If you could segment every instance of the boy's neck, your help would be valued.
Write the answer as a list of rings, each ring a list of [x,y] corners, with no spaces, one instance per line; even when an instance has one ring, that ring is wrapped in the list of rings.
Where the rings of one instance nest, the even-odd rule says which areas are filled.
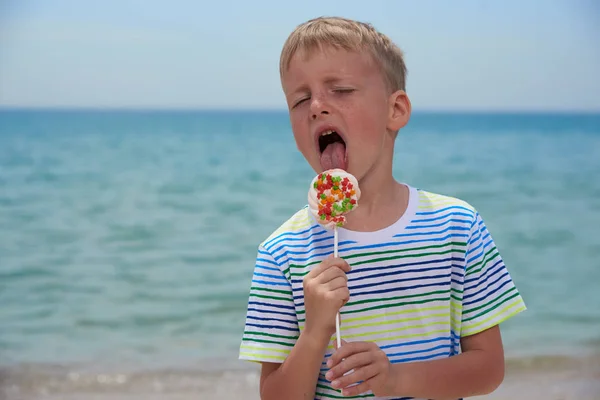
[[[393,178],[391,164],[389,166],[379,165],[359,182],[361,192],[361,196],[359,200],[359,206],[353,211],[347,215],[347,222],[344,227],[349,230],[358,231],[376,231],[387,227],[393,224],[400,219],[405,212],[408,206],[409,194],[409,190],[407,186],[399,183]]]

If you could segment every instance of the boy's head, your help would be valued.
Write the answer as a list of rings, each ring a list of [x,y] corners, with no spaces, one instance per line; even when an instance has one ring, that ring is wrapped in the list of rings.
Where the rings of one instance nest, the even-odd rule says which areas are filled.
[[[361,180],[367,175],[391,172],[391,163],[394,139],[398,130],[406,124],[410,115],[410,103],[405,92],[406,68],[401,50],[386,36],[375,30],[371,25],[342,18],[317,18],[298,26],[285,42],[280,59],[280,71],[282,84],[290,112],[290,117],[297,145],[309,163],[317,172],[333,168],[345,169]]]
[[[407,71],[402,51],[385,35],[379,32],[370,24],[338,17],[323,17],[310,20],[298,26],[288,38],[284,45],[280,59],[280,73],[282,78],[288,68],[292,58],[297,51],[303,51],[308,55],[316,50],[320,50],[324,47],[332,47],[353,52],[364,52],[370,54],[373,61],[377,64],[389,90],[393,92],[400,90],[406,91],[406,77]]]

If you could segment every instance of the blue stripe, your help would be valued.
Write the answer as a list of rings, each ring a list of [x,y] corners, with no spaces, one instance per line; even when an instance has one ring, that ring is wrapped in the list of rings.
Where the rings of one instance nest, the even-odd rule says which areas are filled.
[[[452,340],[452,338],[458,338],[460,337],[453,332],[451,332],[451,337],[448,336],[444,337],[439,337],[431,339],[421,340],[409,342],[400,343],[381,346],[379,348],[384,349],[398,347],[412,346],[422,344],[431,343],[437,341],[443,341]]]
[[[435,242],[440,242],[445,241],[451,238],[455,238],[468,237],[468,234],[450,234],[440,238],[435,238],[412,240],[396,242],[392,242],[380,243],[371,245],[351,247],[343,249],[339,249],[340,258],[343,254],[347,254],[359,250],[372,249],[391,246],[400,246],[408,244],[422,243]],[[306,258],[291,258],[287,261],[291,262],[300,263],[310,261],[314,257],[325,257],[332,253],[332,251],[327,252],[314,254],[310,257]]]
[[[433,222],[446,218],[450,216],[462,216],[470,218],[474,217],[473,213],[452,212],[444,215],[432,218],[416,219],[411,222],[412,223],[429,222]],[[469,223],[472,224],[472,220],[469,220]]]
[[[474,291],[478,287],[485,284],[489,287],[488,280],[498,273],[504,269],[500,259],[492,266],[488,269],[486,273],[478,277],[469,279],[468,282],[466,279],[464,284],[465,290],[469,290]],[[472,293],[464,297],[464,300],[477,294],[478,293]],[[472,285],[470,284],[475,283]]]
[[[299,328],[282,327],[284,326],[274,325],[273,325],[253,324],[248,322],[244,325],[260,328],[271,329],[277,329],[290,331],[295,332],[299,332]]]
[[[453,267],[461,267],[455,264],[451,264],[438,267],[422,268],[412,269],[390,272],[368,275],[361,277],[353,277],[348,279],[349,282],[370,278],[382,277],[392,275],[400,275],[408,273],[434,271],[450,269]],[[462,262],[465,261],[461,258],[452,257],[440,260],[433,260],[409,263],[391,265],[389,266],[373,268],[374,271],[382,271],[391,269],[408,267],[412,266],[427,265],[439,263],[450,263],[454,261]],[[346,274],[350,277],[354,274],[366,272],[367,268],[353,269]]]
[[[448,210],[464,210],[473,213],[473,210],[471,210],[465,207],[461,206],[453,205],[455,206],[450,206],[436,210],[432,211],[424,212],[416,212],[416,215],[432,215],[447,211]]]
[[[256,268],[258,268],[266,270],[273,271],[277,272],[282,273],[282,272],[279,268],[269,267],[258,264],[256,264]]]
[[[252,279],[251,283],[256,283],[266,285],[280,286],[284,286],[288,287],[290,286],[289,281],[285,280],[285,282],[273,282],[260,280]]]
[[[251,305],[256,305],[264,307],[270,307],[275,308],[286,309],[295,310],[295,307],[293,306],[277,304],[269,303],[258,301],[249,301],[248,304]],[[278,312],[274,310],[270,310],[258,309],[256,311],[262,312],[264,313],[265,311],[272,312]],[[296,316],[296,314],[292,314],[290,315]]]
[[[391,276],[402,275],[413,272],[429,271],[434,270],[451,270],[452,267],[458,267],[456,264],[452,264],[447,266],[422,269],[415,269],[404,271],[395,271],[366,275],[364,270],[353,270],[347,273],[348,277],[356,273],[361,273],[365,275],[358,277],[349,277],[347,282],[355,282],[363,280]],[[454,261],[458,261],[454,258],[442,260],[434,260],[418,262],[414,263],[398,264],[391,266],[377,268],[376,271],[398,268],[422,265],[427,265]],[[303,282],[303,277],[299,278],[292,278],[292,286]],[[406,278],[409,280],[422,279],[422,277],[417,277],[415,278]],[[459,277],[463,277],[460,274]]]
[[[448,356],[450,355],[448,351],[444,352],[443,352],[435,354],[424,356],[408,358],[394,359],[389,359],[392,364],[409,362],[420,361],[428,360],[440,357],[441,356]]]
[[[277,318],[258,317],[256,316],[247,315],[246,318],[249,319],[261,321],[270,321],[268,322],[274,321],[287,323],[298,326],[297,325],[297,321],[295,320],[289,320]]]
[[[270,256],[270,253],[265,250],[262,250],[263,247],[261,246],[259,246],[258,250],[258,254],[267,255],[265,256]]]
[[[444,345],[439,345],[431,348],[419,350],[404,352],[400,352],[396,353],[388,354],[388,357],[406,356],[409,355],[420,354],[442,349],[449,349],[452,347],[448,344],[442,344]]]
[[[271,239],[263,244],[265,246],[271,243],[279,238],[283,236],[294,236],[303,235],[315,229],[315,228],[319,228],[319,224],[315,224],[302,231],[294,232],[296,231],[289,231],[283,232],[277,236]]]
[[[349,285],[350,288],[355,290],[358,289],[376,286],[380,286],[383,284],[388,284],[408,282],[415,281],[423,281],[433,279],[442,279],[451,277],[451,273],[440,275],[432,275],[420,276],[409,278],[387,280],[384,282],[375,282],[358,285]],[[449,280],[443,283],[445,284],[449,284]]]
[[[270,278],[280,280],[284,280],[288,281],[286,280],[288,279],[281,275],[277,275],[265,274],[254,271],[253,276],[268,278]]]
[[[419,232],[412,233],[398,234],[397,234],[392,237],[407,237],[422,236],[435,235],[445,233],[452,230],[453,231],[467,231],[470,229],[466,227],[451,226],[447,228],[439,231]]]
[[[466,220],[456,219],[450,219],[443,222],[437,224],[423,225],[410,225],[405,228],[406,229],[414,229],[433,228],[443,226],[453,222],[458,223],[463,223],[470,224],[470,221]],[[418,221],[413,221],[412,224],[416,223]]]
[[[273,243],[268,249],[271,252],[273,248],[280,243],[285,242],[292,242],[290,241],[301,242],[299,241],[307,242],[307,244],[317,242],[323,241],[328,239],[328,237],[324,237],[315,239],[310,239],[318,235],[325,233],[328,231],[324,231],[320,233],[316,233],[307,237],[299,238],[283,238],[278,241]]]
[[[273,310],[257,309],[259,308],[248,307],[248,312],[253,311],[261,314],[270,313],[274,313],[278,315],[284,315],[296,318],[297,317],[296,313],[290,313],[279,311]],[[261,303],[255,302],[248,302],[251,304],[261,304]],[[283,307],[286,308],[292,309],[295,307]],[[263,304],[263,305],[270,306],[270,305],[262,303]]]
[[[266,259],[261,257],[257,257],[256,261],[259,262],[265,262],[265,263],[274,265],[278,266],[280,265],[276,262],[270,259]]]
[[[358,292],[352,291],[356,288],[350,287],[351,297],[367,295],[376,294],[393,293],[391,292],[401,291],[419,288],[432,287],[437,287],[435,286],[444,287],[450,285],[450,282],[444,282],[440,283],[418,284],[417,285],[396,287],[387,289],[381,289],[372,291]],[[303,298],[303,294],[299,295],[293,296],[294,301],[298,300]],[[297,305],[300,306],[304,305],[304,302],[298,302]],[[376,282],[375,284],[370,284],[367,286],[379,286]],[[394,281],[390,281],[386,283],[394,283]]]
[[[468,302],[463,302],[463,307],[466,306],[482,301],[493,295],[495,293],[500,290],[508,284],[510,284],[511,280],[509,279],[510,280],[505,280],[502,284],[493,290],[490,291],[485,294],[481,297],[477,299],[474,299]],[[508,273],[506,273],[499,277],[497,281],[498,281],[504,277],[508,276]],[[494,298],[494,300],[498,300],[498,298]]]
[[[484,243],[482,244],[482,248],[480,252],[469,259],[467,261],[467,266],[469,266],[471,264],[477,259],[483,256],[486,251],[485,247],[486,248],[490,243],[494,243],[491,240],[486,243]],[[491,259],[495,258],[495,256],[490,258]],[[495,253],[498,254],[500,253]]]
[[[467,249],[470,251],[468,252],[475,252],[477,251],[481,248],[483,248],[483,243],[481,242],[475,247]],[[479,255],[474,256],[469,259],[467,259],[467,265],[471,264],[474,259],[478,257],[481,253],[477,254]]]
[[[323,240],[331,239],[331,243],[323,246],[310,246],[307,250],[303,251],[286,251],[285,255],[290,254],[306,254],[312,252],[316,250],[327,249],[331,249],[333,246],[333,237],[328,238],[324,238]],[[354,241],[342,241],[338,243],[338,249],[346,245],[353,244],[357,243]],[[274,251],[274,253],[285,247],[307,247],[304,245],[292,246],[284,245]],[[318,241],[322,241],[321,239],[319,240],[311,242],[314,243]]]
[[[388,289],[383,289],[371,291],[361,292],[354,293],[356,292],[351,291],[351,297],[366,295],[377,294],[381,294],[394,292],[407,290],[419,288],[432,287],[445,287],[450,285],[450,282],[445,282],[441,283],[420,284],[411,286],[401,287],[396,287]],[[376,283],[374,284],[370,284],[367,286],[376,286],[380,285]],[[389,281],[388,283],[394,283],[397,281]]]

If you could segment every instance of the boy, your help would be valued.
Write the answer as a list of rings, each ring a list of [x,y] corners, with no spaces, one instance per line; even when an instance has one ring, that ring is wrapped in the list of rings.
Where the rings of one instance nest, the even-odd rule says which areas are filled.
[[[472,206],[460,200],[427,192],[396,181],[391,174],[395,136],[408,121],[412,108],[405,92],[406,70],[401,52],[392,42],[369,25],[340,18],[318,18],[300,25],[287,40],[281,53],[281,80],[298,149],[317,173],[332,168],[342,168],[357,177],[362,195],[357,208],[347,215],[347,224],[339,230],[339,258],[333,258],[333,234],[315,221],[306,207],[296,213],[259,246],[248,306],[245,328],[239,358],[262,363],[260,391],[262,400],[330,398],[414,398],[453,399],[489,393],[496,389],[504,377],[504,358],[499,323],[526,309],[480,216]],[[335,314],[340,311],[342,347],[335,349]]]

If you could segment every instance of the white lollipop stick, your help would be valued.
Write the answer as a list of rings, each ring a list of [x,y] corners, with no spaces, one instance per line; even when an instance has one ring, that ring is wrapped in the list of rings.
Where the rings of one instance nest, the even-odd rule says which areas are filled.
[[[340,315],[339,310],[336,314],[336,331],[337,347],[339,348],[341,347],[341,343],[340,322]],[[334,257],[338,258],[338,233],[337,226],[335,226],[334,229]]]

